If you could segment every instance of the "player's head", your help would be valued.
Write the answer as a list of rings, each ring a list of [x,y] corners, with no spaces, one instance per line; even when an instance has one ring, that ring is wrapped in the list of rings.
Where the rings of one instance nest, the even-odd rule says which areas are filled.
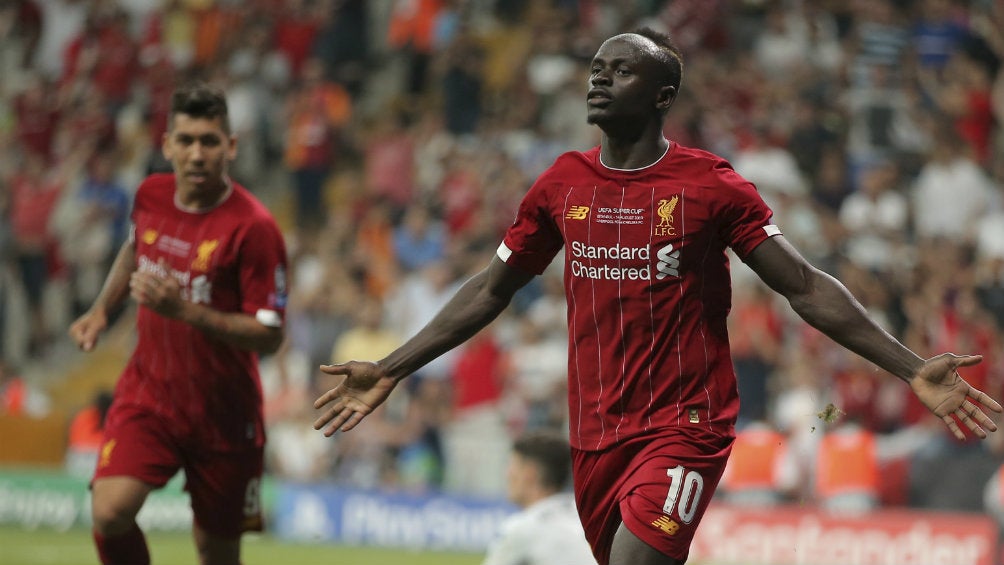
[[[218,120],[223,131],[228,135],[230,134],[230,127],[227,102],[223,91],[201,82],[194,82],[178,88],[172,94],[168,128],[174,127],[175,118],[180,114],[193,118],[212,120]]]
[[[634,31],[614,36],[606,40],[597,51],[591,64],[587,100],[588,109],[587,120],[604,128],[618,123],[655,120],[660,121],[675,100],[681,84],[683,71],[683,60],[681,52],[668,35],[648,28],[641,28]]]
[[[658,49],[655,56],[661,69],[660,78],[664,85],[671,86],[678,93],[682,82],[683,72],[683,56],[681,51],[668,34],[657,31],[647,27],[642,27],[631,32],[631,34],[644,38],[652,42]]]
[[[226,99],[222,92],[203,83],[194,83],[177,89],[172,96],[168,125],[163,141],[163,154],[172,164],[179,188],[195,190],[202,188],[218,189],[224,186],[228,163],[236,157],[236,139],[230,131]]]
[[[510,501],[520,506],[526,506],[542,498],[561,491],[566,487],[570,476],[571,462],[569,444],[562,435],[548,432],[533,432],[522,435],[514,442],[507,476]]]

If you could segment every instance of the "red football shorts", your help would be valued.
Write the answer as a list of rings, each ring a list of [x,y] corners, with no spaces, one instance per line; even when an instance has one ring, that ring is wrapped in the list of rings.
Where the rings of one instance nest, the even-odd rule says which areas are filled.
[[[674,428],[659,431],[656,435],[639,436],[601,451],[572,450],[575,498],[587,538],[600,565],[608,565],[614,536],[621,522],[637,537],[662,553],[682,562],[686,561],[694,534],[716,489],[731,451],[734,438],[692,428]]]
[[[260,496],[264,449],[256,448],[234,452],[206,451],[184,443],[170,433],[169,426],[164,420],[138,407],[113,406],[108,416],[94,479],[116,476],[130,476],[158,488],[163,487],[180,469],[184,469],[186,478],[185,489],[190,495],[195,523],[211,535],[224,538],[234,538],[246,531],[261,531],[263,527]]]

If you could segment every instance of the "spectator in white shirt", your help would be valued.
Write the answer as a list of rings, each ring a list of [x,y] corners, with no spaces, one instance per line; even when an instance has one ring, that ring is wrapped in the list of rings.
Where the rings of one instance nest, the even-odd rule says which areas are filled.
[[[991,180],[967,152],[967,146],[948,128],[937,135],[937,142],[930,159],[922,168],[912,187],[911,193],[914,231],[921,241],[940,237],[958,243],[971,242],[975,234],[973,233],[979,219],[996,210],[998,204]]]
[[[903,236],[907,229],[910,212],[908,199],[897,189],[900,173],[897,165],[891,161],[884,161],[872,165],[862,172],[858,190],[844,200],[839,211],[840,223],[848,230],[847,253],[853,262],[869,270],[886,271],[904,243]]]

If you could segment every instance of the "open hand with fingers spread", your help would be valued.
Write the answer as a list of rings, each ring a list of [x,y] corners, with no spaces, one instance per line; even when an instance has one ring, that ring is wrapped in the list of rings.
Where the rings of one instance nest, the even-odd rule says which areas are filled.
[[[997,430],[997,426],[983,409],[987,409],[999,413],[1003,411],[1001,405],[984,392],[972,387],[957,371],[959,367],[975,365],[982,361],[982,355],[959,356],[949,353],[944,353],[925,361],[910,382],[911,388],[924,405],[943,421],[956,438],[964,440],[967,434],[959,425],[959,421],[972,433],[981,438],[986,438],[988,430],[992,432]]]
[[[352,361],[342,364],[320,366],[322,372],[332,375],[345,375],[345,380],[316,399],[313,407],[323,411],[313,425],[317,431],[327,426],[323,435],[330,437],[338,430],[345,431],[351,430],[387,398],[397,384],[396,380],[386,375],[378,364],[370,362]]]

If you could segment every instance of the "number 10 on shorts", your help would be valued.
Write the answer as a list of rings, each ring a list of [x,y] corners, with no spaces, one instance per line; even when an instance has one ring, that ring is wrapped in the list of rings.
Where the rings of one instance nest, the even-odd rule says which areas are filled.
[[[669,490],[662,510],[668,515],[676,513],[684,524],[691,523],[699,506],[700,499],[703,491],[704,481],[703,477],[696,471],[688,471],[682,466],[667,469],[667,475],[670,480]]]

